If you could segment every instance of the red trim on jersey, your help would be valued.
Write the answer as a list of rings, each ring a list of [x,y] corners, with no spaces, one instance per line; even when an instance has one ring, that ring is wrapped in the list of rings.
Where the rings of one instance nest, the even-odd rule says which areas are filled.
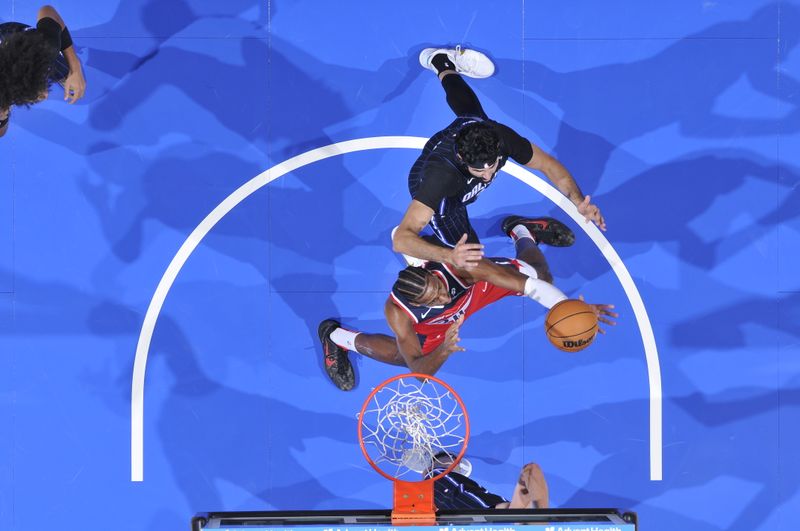
[[[436,275],[445,283],[446,289],[447,290],[449,295],[450,287],[447,277],[440,271],[438,270],[427,270],[430,272]]]
[[[401,301],[397,298],[393,292],[390,292],[390,299],[399,307],[408,314],[415,323],[419,322],[413,312],[409,310],[409,308]]]

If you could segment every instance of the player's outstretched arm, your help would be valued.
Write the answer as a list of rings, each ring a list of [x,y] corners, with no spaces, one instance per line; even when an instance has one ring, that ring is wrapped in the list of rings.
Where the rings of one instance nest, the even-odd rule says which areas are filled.
[[[468,284],[473,284],[477,282],[484,281],[499,287],[520,293],[524,292],[527,277],[514,268],[498,264],[488,259],[482,258],[473,269],[456,268],[454,271],[461,280]]]
[[[587,222],[592,221],[602,230],[606,230],[605,221],[598,207],[591,203],[591,197],[583,194],[570,172],[554,157],[532,144],[533,155],[526,166],[542,172],[556,187],[562,193],[577,207],[579,212],[584,216]]]
[[[433,210],[423,203],[413,199],[393,237],[393,250],[398,252],[424,260],[450,264],[460,268],[471,269],[483,256],[483,245],[466,243],[466,234],[458,243],[455,248],[451,249],[429,243],[422,239],[419,235],[423,228],[429,223],[433,216]]]
[[[452,353],[465,350],[457,344],[461,340],[457,333],[462,320],[460,319],[450,326],[446,333],[444,342],[428,355],[423,355],[417,334],[414,330],[412,319],[391,300],[387,300],[385,307],[385,314],[389,325],[395,334],[400,353],[409,368],[412,372],[431,375],[435,374]]]
[[[499,287],[520,293],[550,309],[559,302],[567,298],[565,294],[552,283],[536,278],[535,271],[531,271],[533,276],[528,276],[510,265],[500,265],[490,260],[482,259],[475,268],[467,271],[463,270],[456,270],[457,275],[468,283],[474,283],[480,281],[485,281]]]
[[[73,46],[70,34],[63,19],[53,6],[45,5],[40,8],[37,15],[37,22],[44,18],[50,18],[56,21],[60,26],[62,30],[61,38],[62,46],[62,52],[66,60],[69,67],[69,73],[64,81],[65,100],[72,104],[84,96],[86,88],[86,82],[83,75],[82,66]]]

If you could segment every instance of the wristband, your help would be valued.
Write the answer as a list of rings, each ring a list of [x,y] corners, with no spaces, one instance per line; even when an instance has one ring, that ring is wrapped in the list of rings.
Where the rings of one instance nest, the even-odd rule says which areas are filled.
[[[559,302],[567,299],[566,295],[553,285],[540,279],[528,278],[525,284],[524,294],[549,309]]]

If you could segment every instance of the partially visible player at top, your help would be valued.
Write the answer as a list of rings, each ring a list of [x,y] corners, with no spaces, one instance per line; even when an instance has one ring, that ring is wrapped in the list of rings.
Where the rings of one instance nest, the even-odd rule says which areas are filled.
[[[347,351],[355,351],[381,362],[408,367],[413,372],[434,375],[451,354],[466,350],[459,345],[459,327],[469,316],[490,304],[510,295],[524,295],[549,308],[568,297],[553,285],[549,267],[536,242],[547,243],[552,234],[518,216],[510,216],[503,221],[503,230],[515,241],[516,259],[498,258],[481,260],[473,269],[462,269],[448,264],[429,261],[423,267],[411,266],[401,271],[384,306],[387,323],[396,336],[363,333],[343,327],[336,320],[328,319],[319,324],[319,335],[322,343],[326,372],[336,386],[343,390],[351,390],[355,385],[355,376]],[[618,316],[611,311],[612,305],[596,304],[590,305],[603,323],[614,325],[610,318]],[[560,235],[575,237],[570,233]]]
[[[7,133],[12,106],[29,106],[48,98],[50,83],[57,82],[64,87],[64,99],[71,104],[83,97],[86,87],[81,64],[76,54],[70,33],[60,15],[52,6],[47,5],[39,8],[36,26],[32,27],[16,22],[8,22],[0,24],[0,137]]]
[[[591,197],[583,194],[570,173],[559,161],[508,127],[488,118],[475,94],[462,77],[485,78],[494,74],[494,65],[484,53],[458,48],[452,49],[427,48],[421,52],[419,59],[422,66],[436,73],[445,91],[447,102],[457,117],[448,127],[437,133],[427,142],[409,175],[409,188],[412,200],[399,226],[393,234],[393,249],[407,256],[444,263],[467,269],[475,267],[483,256],[483,247],[470,223],[467,208],[493,181],[497,173],[510,158],[532,169],[540,171],[568,198],[577,206],[579,212],[603,230],[607,227],[598,207],[591,203]],[[426,225],[430,226],[441,245],[423,240],[419,234]],[[565,247],[572,242],[554,243]]]

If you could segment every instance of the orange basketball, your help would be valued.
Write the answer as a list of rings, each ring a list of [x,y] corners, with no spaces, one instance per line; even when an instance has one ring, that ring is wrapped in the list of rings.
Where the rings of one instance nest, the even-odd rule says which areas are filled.
[[[589,304],[577,299],[568,299],[558,303],[550,309],[545,320],[545,328],[546,334],[551,343],[559,349],[568,352],[577,352],[587,347],[594,339],[598,330],[598,320],[596,315]]]

